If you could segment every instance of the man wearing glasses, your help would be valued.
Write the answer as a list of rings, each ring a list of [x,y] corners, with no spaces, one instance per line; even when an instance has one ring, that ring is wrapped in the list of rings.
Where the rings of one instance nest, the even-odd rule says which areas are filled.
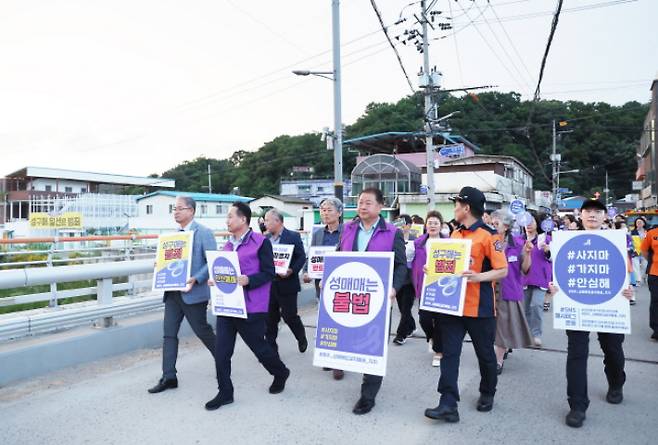
[[[209,277],[206,256],[206,251],[217,250],[216,240],[212,231],[194,221],[196,203],[191,197],[179,196],[176,200],[174,210],[174,219],[178,226],[179,231],[194,231],[192,253],[191,276],[184,291],[166,291],[163,298],[165,306],[163,329],[164,330],[162,376],[158,383],[153,387],[149,389],[149,393],[158,393],[178,386],[176,364],[178,349],[178,334],[182,320],[186,318],[193,331],[214,357],[215,335],[207,320],[207,305],[210,295],[210,290],[207,283]]]

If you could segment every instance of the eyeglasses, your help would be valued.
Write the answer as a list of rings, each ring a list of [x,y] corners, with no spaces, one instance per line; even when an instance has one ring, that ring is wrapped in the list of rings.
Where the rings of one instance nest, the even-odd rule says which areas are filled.
[[[174,207],[172,210],[175,212],[179,212],[184,210],[191,209],[191,207]]]

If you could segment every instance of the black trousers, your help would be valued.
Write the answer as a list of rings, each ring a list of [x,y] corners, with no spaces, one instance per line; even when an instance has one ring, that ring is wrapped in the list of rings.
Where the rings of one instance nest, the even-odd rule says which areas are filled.
[[[241,337],[267,371],[273,376],[282,376],[286,374],[286,367],[277,354],[264,339],[266,313],[261,313],[248,314],[248,319],[218,316],[216,326],[217,333],[216,348],[216,368],[219,391],[224,398],[233,398],[234,389],[231,378],[231,359],[234,351],[237,333]]]
[[[432,350],[436,353],[442,353],[443,349],[440,329],[439,325],[440,314],[433,312],[420,309],[419,312],[419,322],[421,327],[425,334],[427,341],[432,340]]]
[[[374,401],[378,392],[381,387],[383,381],[383,377],[374,375],[364,374],[361,387],[361,397],[367,400]]]
[[[440,405],[454,407],[460,399],[458,385],[459,365],[463,341],[467,331],[470,335],[478,361],[481,377],[479,390],[482,395],[494,396],[497,383],[497,364],[494,349],[494,345],[496,326],[496,321],[494,317],[483,318],[461,317],[443,314],[438,314],[443,348],[443,356],[440,367],[441,373],[438,385],[438,391],[441,395]]]
[[[658,334],[658,276],[652,275],[648,275],[648,285],[650,293],[650,299],[649,318],[650,326],[654,334]]]
[[[276,341],[278,334],[278,325],[281,319],[288,325],[298,342],[306,338],[305,328],[298,314],[297,293],[289,294],[280,294],[274,284],[271,289],[268,314],[267,319],[267,327],[265,337],[276,352],[278,348]]]
[[[567,330],[568,343],[567,362],[566,366],[568,402],[571,409],[586,411],[589,405],[587,385],[587,363],[589,352],[589,332],[583,331],[573,331]],[[625,359],[622,344],[624,340],[624,334],[598,333],[598,339],[604,355],[604,371],[610,388],[621,388],[625,382],[626,378],[624,370]]]
[[[207,308],[207,302],[195,304],[186,304],[183,300],[180,291],[167,291],[165,294],[165,306],[163,326],[163,360],[162,364],[163,376],[166,380],[176,378],[177,373],[176,366],[179,340],[178,335],[183,318],[186,318],[193,331],[197,336],[214,356],[215,346],[215,335],[206,318]]]
[[[412,309],[415,298],[415,289],[411,283],[404,285],[396,296],[397,303],[401,316],[397,330],[397,336],[406,337],[410,335],[416,328],[416,324],[412,314]]]

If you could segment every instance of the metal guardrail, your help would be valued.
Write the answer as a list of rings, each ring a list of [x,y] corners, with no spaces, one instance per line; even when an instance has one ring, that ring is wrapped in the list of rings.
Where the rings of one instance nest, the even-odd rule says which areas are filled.
[[[0,289],[15,289],[38,285],[50,285],[50,291],[0,298],[0,308],[35,302],[49,302],[49,309],[31,310],[0,315],[0,340],[19,337],[84,324],[92,320],[96,326],[107,327],[114,323],[113,317],[141,312],[160,308],[162,296],[136,296],[140,290],[151,290],[151,279],[138,280],[136,275],[153,273],[155,250],[153,244],[142,244],[147,240],[156,240],[159,235],[121,235],[117,236],[97,236],[62,238],[58,237],[0,240],[0,249],[12,245],[27,245],[37,243],[51,243],[50,249],[20,250],[0,250],[0,258],[24,254],[47,254],[47,259],[29,261],[0,263],[2,267],[20,267],[0,271]],[[121,240],[125,242],[124,246],[83,247],[71,249],[58,248],[59,243],[74,243],[83,241],[110,242]],[[65,290],[57,289],[58,283],[96,280],[96,286]],[[97,301],[67,305],[58,305],[58,300],[66,298],[95,295]],[[101,256],[66,258],[57,258],[56,255],[69,255],[76,252],[94,252],[101,251]],[[219,249],[228,236],[227,232],[216,232]],[[128,277],[128,283],[112,283],[112,278]],[[113,297],[113,292],[128,291],[129,297]],[[303,237],[308,241],[309,233],[302,232]],[[59,265],[67,262],[79,263],[74,265]],[[97,261],[93,264],[78,264],[90,261]]]
[[[113,317],[124,314],[140,312],[159,307],[162,303],[162,296],[134,298],[113,299],[113,291],[131,288],[150,287],[150,280],[136,281],[127,283],[113,284],[112,278],[149,273],[153,270],[153,260],[120,261],[119,262],[45,268],[28,268],[0,271],[0,289],[9,289],[19,287],[85,280],[97,280],[96,288],[74,289],[79,293],[86,294],[95,289],[97,296],[97,304],[65,308],[46,313],[15,313],[0,322],[0,339],[13,338],[83,324],[92,320],[99,326],[107,327],[114,323]]]

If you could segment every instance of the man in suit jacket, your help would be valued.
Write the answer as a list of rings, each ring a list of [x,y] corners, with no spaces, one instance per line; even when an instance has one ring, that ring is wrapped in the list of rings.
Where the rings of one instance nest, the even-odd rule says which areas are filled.
[[[301,353],[306,351],[308,343],[304,327],[297,311],[298,302],[297,301],[298,293],[301,289],[299,278],[299,274],[306,261],[306,257],[302,241],[299,233],[287,230],[283,224],[283,216],[277,209],[270,209],[265,216],[265,223],[267,230],[267,236],[272,244],[288,244],[295,245],[289,267],[286,273],[277,275],[273,281],[271,290],[267,323],[266,338],[275,350],[278,350],[276,340],[278,333],[278,323],[282,317],[292,331],[298,343],[298,348]]]
[[[164,296],[165,310],[163,327],[164,333],[163,349],[162,376],[158,383],[147,391],[151,393],[158,393],[178,386],[176,364],[178,349],[178,334],[182,320],[186,318],[192,329],[197,336],[214,356],[215,335],[207,320],[207,304],[210,296],[210,292],[207,283],[209,277],[206,256],[206,251],[217,250],[216,240],[212,231],[194,221],[196,203],[191,197],[179,196],[176,200],[174,210],[174,218],[179,227],[179,231],[194,231],[191,268],[191,276],[184,291],[165,291]]]

